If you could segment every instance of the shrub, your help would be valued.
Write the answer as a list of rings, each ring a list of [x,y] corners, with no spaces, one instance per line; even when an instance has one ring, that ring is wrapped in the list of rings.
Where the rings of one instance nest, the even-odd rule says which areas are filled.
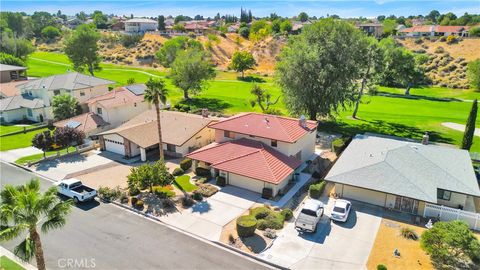
[[[155,185],[152,189],[153,193],[158,196],[158,197],[162,199],[166,198],[170,198],[175,196],[175,192],[170,189],[166,187],[156,186]]]
[[[202,194],[200,192],[196,191],[194,191],[192,197],[193,199],[197,201],[201,201],[203,198]]]
[[[12,55],[6,53],[0,52],[0,63],[3,64],[19,66],[26,66],[25,62],[19,58],[16,57]]]
[[[437,53],[444,53],[445,51],[443,47],[440,46],[436,48],[434,52]]]
[[[441,36],[439,40],[440,42],[444,42],[448,39],[444,36],[443,36],[442,37]]]
[[[204,168],[200,167],[198,167],[195,169],[195,173],[197,176],[204,177],[211,177],[211,173],[209,169]]]
[[[263,230],[268,229],[266,228],[275,229],[281,229],[283,228],[284,218],[280,213],[272,211],[265,219],[262,219],[258,221],[258,229]]]
[[[135,45],[140,42],[143,38],[143,35],[122,35],[120,39],[123,46],[128,47],[134,46]]]
[[[121,193],[118,187],[117,188],[101,187],[98,190],[98,194],[100,198],[107,201],[111,201],[115,200],[120,197]]]
[[[401,229],[401,233],[404,238],[412,240],[418,240],[418,236],[414,230],[408,227],[402,227]]]
[[[180,168],[184,170],[185,171],[186,171],[191,168],[192,164],[192,160],[188,158],[186,158],[182,160],[179,165],[180,165]]]
[[[233,243],[231,244],[235,243],[235,239],[233,235],[231,234],[230,233],[228,237],[229,243]]]
[[[287,221],[292,219],[293,217],[293,211],[291,209],[287,208],[281,211],[281,215],[283,215],[285,220]]]
[[[135,196],[139,194],[140,194],[140,189],[136,187],[130,187],[129,191],[129,195],[131,196]]]
[[[332,151],[333,151],[338,155],[344,150],[350,140],[349,138],[341,137],[343,138],[338,138],[332,141]]]
[[[215,194],[218,190],[216,187],[210,184],[202,184],[200,185],[199,185],[197,190],[196,191],[200,193],[204,197],[209,197]]]
[[[172,200],[168,199],[164,199],[161,201],[164,208],[171,208],[175,206],[175,204]]]
[[[265,230],[263,234],[266,237],[272,239],[276,238],[276,231],[273,229],[268,228],[266,229]]]
[[[205,177],[201,177],[203,178],[200,178],[196,180],[196,184],[199,185],[206,183],[210,180],[209,179]]]
[[[187,208],[192,206],[195,202],[194,201],[189,195],[184,195],[186,196],[182,197],[181,202],[183,207]]]
[[[216,184],[221,187],[224,187],[226,184],[226,180],[225,178],[221,176],[217,176],[216,179]]]
[[[135,203],[135,208],[139,210],[143,210],[144,206],[144,204],[143,200],[138,199]]]
[[[129,200],[127,195],[126,192],[121,192],[119,199],[122,204],[124,204],[128,203],[128,199]]]
[[[257,219],[263,219],[267,217],[267,216],[273,211],[268,208],[263,206],[264,207],[258,207],[251,209],[250,208],[249,214],[253,216]]]
[[[184,170],[182,168],[178,167],[176,168],[175,168],[172,174],[175,176],[179,176],[184,174]]]
[[[452,44],[457,42],[457,38],[455,36],[451,35],[449,35],[446,40],[447,44]]]
[[[138,198],[137,197],[133,197],[132,196],[131,201],[132,206],[136,206],[135,205],[138,200]]]
[[[423,43],[423,40],[421,38],[417,38],[417,40],[416,38],[414,42],[415,44],[419,44]]]
[[[242,216],[236,219],[236,226],[237,232],[240,237],[249,237],[254,235],[257,227],[257,221],[255,217],[250,215],[245,215],[247,216]]]
[[[322,194],[324,190],[326,183],[325,181],[318,182],[320,183],[310,185],[309,190],[309,195],[311,198],[318,199]]]
[[[380,264],[378,265],[377,266],[377,270],[387,270],[387,267],[385,265],[381,264]]]

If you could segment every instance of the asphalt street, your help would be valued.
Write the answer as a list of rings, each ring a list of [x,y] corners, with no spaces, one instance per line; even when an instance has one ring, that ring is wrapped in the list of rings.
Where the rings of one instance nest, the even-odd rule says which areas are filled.
[[[67,225],[60,229],[51,231],[47,234],[41,234],[42,241],[48,269],[266,269],[267,267],[245,257],[190,236],[110,204],[99,203],[95,201],[90,203],[76,206],[68,217]],[[5,184],[19,185],[36,176],[19,168],[0,162],[0,185],[2,189]],[[20,238],[13,241],[0,243],[1,245],[11,251],[21,240]],[[45,190],[53,184],[41,178],[41,190]],[[31,264],[36,264],[33,259]]]

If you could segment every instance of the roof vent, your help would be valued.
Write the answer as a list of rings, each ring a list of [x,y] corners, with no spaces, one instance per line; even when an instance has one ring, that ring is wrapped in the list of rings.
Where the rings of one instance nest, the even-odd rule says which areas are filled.
[[[428,132],[425,132],[425,133],[422,138],[422,144],[424,145],[428,145],[429,143],[429,136]]]
[[[303,115],[301,115],[299,119],[299,125],[304,128],[305,128],[307,127],[306,122],[306,117]]]

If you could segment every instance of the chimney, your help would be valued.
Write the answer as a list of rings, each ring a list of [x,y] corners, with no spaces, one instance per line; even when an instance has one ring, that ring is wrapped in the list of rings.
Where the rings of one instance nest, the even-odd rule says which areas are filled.
[[[299,125],[304,128],[305,128],[307,127],[306,122],[306,117],[303,115],[301,115],[299,119]]]
[[[428,132],[425,132],[425,133],[422,138],[422,144],[424,145],[428,145],[429,143],[429,136]]]
[[[209,112],[207,108],[203,108],[201,111],[201,113],[202,117],[207,118],[208,118],[209,114]]]

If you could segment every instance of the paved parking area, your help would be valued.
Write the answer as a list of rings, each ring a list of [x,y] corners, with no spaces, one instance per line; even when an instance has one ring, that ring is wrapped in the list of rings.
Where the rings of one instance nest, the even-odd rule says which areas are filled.
[[[177,227],[194,234],[201,236],[210,240],[218,241],[223,227],[231,221],[253,206],[260,198],[260,194],[255,193],[250,191],[232,186],[227,186],[222,188],[219,192],[188,209],[183,209],[179,211],[160,217],[161,220],[169,224]]]
[[[92,172],[75,176],[75,178],[79,179],[85,184],[96,189],[100,187],[105,187],[114,188],[118,186],[121,188],[127,188],[127,176],[130,174],[132,166],[121,164],[116,162],[108,164],[111,166],[106,166],[97,170],[92,171]]]
[[[271,248],[259,255],[262,258],[292,269],[366,269],[366,264],[378,230],[382,217],[382,213],[380,209],[372,206],[354,202],[350,217],[346,223],[341,223],[331,222],[329,218],[334,200],[325,200],[326,206],[325,214],[318,226],[317,232],[313,234],[306,233],[304,234],[297,232],[294,227],[294,222],[290,222],[279,234]]]

